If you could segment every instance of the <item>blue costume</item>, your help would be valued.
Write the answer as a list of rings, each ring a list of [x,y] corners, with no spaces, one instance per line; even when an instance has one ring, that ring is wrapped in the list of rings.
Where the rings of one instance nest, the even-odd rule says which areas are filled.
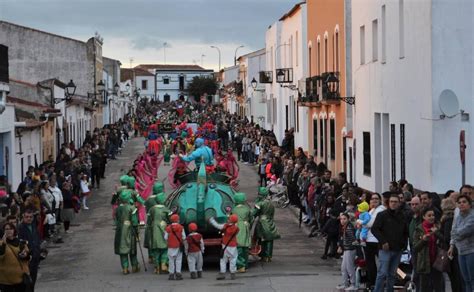
[[[204,145],[204,139],[200,138],[197,138],[194,144],[196,148],[190,155],[184,156],[181,157],[183,161],[188,162],[195,160],[196,167],[199,168],[200,165],[202,161],[201,157],[202,157],[206,166],[210,166],[214,165],[214,162],[213,155],[212,151],[208,146]]]

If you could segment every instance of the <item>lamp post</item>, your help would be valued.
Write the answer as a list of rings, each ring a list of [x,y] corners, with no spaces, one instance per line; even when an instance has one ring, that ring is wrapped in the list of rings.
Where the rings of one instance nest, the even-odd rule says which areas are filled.
[[[213,48],[217,49],[219,57],[219,73],[221,69],[221,53],[220,49],[216,46],[211,46],[211,48]]]
[[[203,67],[203,58],[207,56],[203,54],[201,56],[201,67]]]
[[[237,55],[237,52],[239,49],[244,47],[245,46],[241,45],[235,49],[234,60],[234,66],[236,65],[237,57],[236,59]]]
[[[163,44],[164,58],[164,63],[166,66],[166,48],[168,44],[169,43],[165,42]]]

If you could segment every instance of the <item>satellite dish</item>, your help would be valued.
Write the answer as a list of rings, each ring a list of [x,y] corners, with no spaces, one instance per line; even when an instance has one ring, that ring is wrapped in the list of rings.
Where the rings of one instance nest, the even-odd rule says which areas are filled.
[[[444,90],[443,90],[439,97],[439,107],[441,111],[445,116],[449,118],[454,116],[460,113],[459,104],[459,103],[458,99],[456,95],[452,90],[446,89]]]

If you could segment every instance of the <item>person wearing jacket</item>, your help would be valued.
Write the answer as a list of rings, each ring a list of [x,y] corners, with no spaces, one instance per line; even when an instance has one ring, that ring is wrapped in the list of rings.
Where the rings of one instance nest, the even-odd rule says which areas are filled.
[[[329,212],[329,219],[325,223],[320,232],[327,235],[326,240],[323,256],[320,258],[326,260],[328,256],[331,257],[336,257],[336,249],[338,242],[339,238],[339,232],[340,226],[338,218],[339,212],[333,208]]]
[[[238,253],[237,264],[237,271],[240,273],[245,273],[248,266],[248,254],[249,248],[251,244],[251,240],[250,227],[252,224],[253,216],[252,218],[251,210],[247,203],[246,194],[239,192],[234,195],[234,200],[236,204],[232,210],[232,214],[236,214],[239,218],[238,217],[237,227],[239,228],[239,232],[237,235],[237,247]]]
[[[197,232],[199,227],[194,223],[190,223],[188,226],[189,233],[186,239],[187,243],[186,248],[187,259],[188,263],[188,267],[191,275],[191,279],[202,278],[203,255],[205,248],[203,238],[201,234]]]
[[[406,247],[408,236],[408,229],[405,223],[403,214],[399,211],[399,205],[400,201],[398,195],[394,193],[390,195],[389,200],[388,209],[379,213],[376,218],[371,230],[373,234],[377,239],[381,248],[379,251],[379,265],[374,292],[383,292],[385,283],[388,292],[393,292],[393,288],[395,279],[395,274],[399,264],[402,252]]]
[[[460,195],[457,200],[459,210],[459,214],[454,217],[454,221],[451,233],[451,245],[448,254],[450,257],[454,257],[454,249],[456,246],[458,253],[458,259],[462,275],[465,292],[471,292],[474,288],[474,211],[472,208],[472,201],[469,195]]]
[[[442,272],[438,271],[433,267],[437,254],[437,242],[442,236],[437,225],[435,223],[435,211],[429,207],[423,210],[421,214],[423,219],[422,223],[416,227],[413,236],[413,243],[416,254],[416,271],[419,275],[420,281],[420,291],[427,292],[432,291],[441,292],[445,291],[444,286],[445,288],[444,280]]]
[[[369,214],[372,216],[367,226],[369,229],[367,236],[367,242],[365,250],[367,269],[368,284],[370,288],[375,285],[377,275],[376,256],[378,256],[378,240],[373,234],[371,230],[372,227],[378,214],[386,209],[381,203],[382,199],[379,193],[373,193],[370,198],[370,209]]]
[[[34,287],[37,277],[37,275],[40,262],[40,258],[41,246],[40,248],[41,241],[39,232],[37,228],[36,222],[34,222],[34,217],[35,209],[27,209],[23,214],[23,218],[21,223],[18,228],[18,238],[27,241],[28,248],[31,256],[29,264],[29,269],[32,280]]]
[[[164,238],[167,242],[168,249],[169,271],[169,280],[182,280],[181,270],[182,266],[182,247],[186,248],[186,235],[183,226],[179,223],[180,219],[177,214],[170,215],[171,224],[168,225],[165,230]]]
[[[23,274],[29,274],[29,265],[30,254],[26,242],[18,238],[15,224],[9,223],[5,223],[4,228],[5,233],[0,240],[0,291],[26,291],[26,288],[23,282]]]
[[[440,246],[443,250],[448,251],[450,246],[451,236],[452,227],[454,219],[455,201],[450,198],[445,198],[447,199],[442,200],[441,206],[442,212],[440,231],[442,234],[442,240],[440,240]],[[449,269],[447,273],[449,277],[452,291],[463,291],[461,273],[457,256],[457,250],[455,250],[455,255],[450,262]]]
[[[355,271],[356,269],[355,264],[356,250],[353,244],[356,240],[355,233],[355,229],[350,220],[350,215],[346,213],[342,213],[339,217],[341,227],[338,251],[338,255],[342,253],[343,257],[341,265],[341,270],[343,283],[336,288],[340,289],[355,290]]]
[[[147,245],[149,249],[149,253],[155,265],[155,274],[166,274],[168,271],[168,257],[167,252],[168,248],[166,240],[164,238],[165,229],[168,222],[168,216],[170,211],[164,204],[166,197],[166,193],[160,193],[155,196],[156,204],[149,209],[147,219],[148,238],[144,240],[148,240]]]

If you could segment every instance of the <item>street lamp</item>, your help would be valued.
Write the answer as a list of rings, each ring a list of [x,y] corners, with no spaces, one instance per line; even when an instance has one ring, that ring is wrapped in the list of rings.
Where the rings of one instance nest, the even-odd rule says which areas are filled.
[[[114,91],[117,96],[120,90],[120,87],[118,83],[116,82],[114,86]]]
[[[128,92],[130,89],[130,85],[128,82],[126,85],[126,91]]]
[[[219,60],[219,73],[221,69],[221,53],[220,49],[216,46],[211,46],[209,47],[214,48],[218,50]]]
[[[97,85],[97,89],[99,93],[103,93],[105,90],[105,85],[103,81],[104,80],[100,80],[98,84]]]
[[[254,90],[257,88],[257,82],[255,78],[256,77],[254,77],[251,82],[251,85]]]
[[[329,93],[333,95],[334,96],[338,93],[339,87],[339,81],[335,74],[334,73],[330,73],[326,80],[326,82],[328,89]]]
[[[277,81],[278,83],[282,83],[285,82],[285,73],[282,71],[284,70],[278,69],[276,75]]]
[[[245,46],[241,45],[235,49],[234,60],[234,66],[236,65],[237,57],[236,59],[237,55],[237,52],[239,49],[244,47]]]
[[[76,88],[77,88],[72,79],[71,79],[69,83],[67,84],[65,89],[66,89],[65,95],[67,100],[71,99],[74,94],[75,94]]]

